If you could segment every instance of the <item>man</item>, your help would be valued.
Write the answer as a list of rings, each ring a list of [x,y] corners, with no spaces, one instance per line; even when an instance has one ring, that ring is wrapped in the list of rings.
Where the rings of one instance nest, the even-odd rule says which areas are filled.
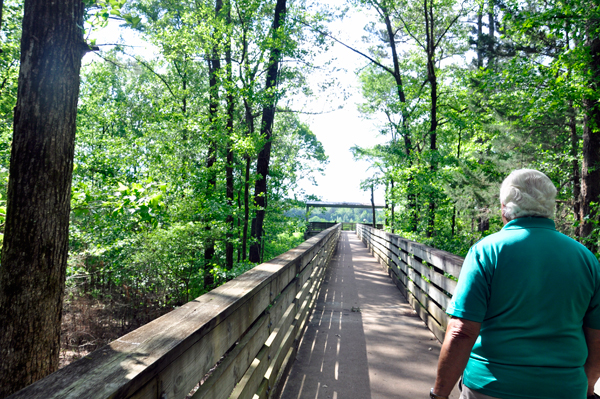
[[[462,374],[462,399],[534,399],[583,399],[594,396],[594,385],[600,376],[600,266],[595,256],[580,243],[556,231],[552,218],[557,190],[548,177],[537,170],[521,169],[511,173],[502,184],[500,196],[504,226],[502,230],[481,240],[471,248],[464,262],[452,302],[446,312],[451,316],[440,355],[436,382],[429,396],[434,399],[446,399]]]

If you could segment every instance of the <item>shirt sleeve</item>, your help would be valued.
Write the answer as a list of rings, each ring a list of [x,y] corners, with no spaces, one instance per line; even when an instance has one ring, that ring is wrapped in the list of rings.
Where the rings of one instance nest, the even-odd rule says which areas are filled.
[[[593,259],[593,266],[592,270],[594,271],[593,275],[595,282],[594,287],[595,289],[591,300],[588,309],[584,318],[584,326],[595,329],[600,329],[600,266],[597,260],[594,255],[590,255]]]
[[[483,322],[488,307],[488,303],[490,294],[491,276],[489,269],[491,265],[485,266],[480,253],[474,245],[469,251],[462,266],[458,282],[451,303],[446,311],[449,315],[465,319],[476,322]]]

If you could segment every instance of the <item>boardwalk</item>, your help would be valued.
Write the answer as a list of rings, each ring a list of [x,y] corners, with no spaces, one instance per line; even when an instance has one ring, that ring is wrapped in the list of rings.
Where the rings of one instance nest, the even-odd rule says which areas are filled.
[[[426,397],[435,379],[437,360],[441,346],[403,297],[383,269],[353,232],[342,232],[337,252],[328,269],[315,310],[299,349],[295,363],[281,395],[281,399],[378,399],[391,398],[410,399]],[[450,397],[455,399],[459,396],[456,389]]]

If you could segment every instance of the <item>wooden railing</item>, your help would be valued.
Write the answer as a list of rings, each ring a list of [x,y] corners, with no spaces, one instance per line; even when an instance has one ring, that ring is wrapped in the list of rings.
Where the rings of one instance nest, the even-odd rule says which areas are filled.
[[[411,305],[438,339],[442,342],[449,318],[445,311],[448,306],[455,288],[462,264],[463,258],[401,237],[366,225],[357,225],[357,233],[360,239],[364,242],[381,264],[387,267],[390,276]]]
[[[304,234],[304,238],[305,240],[310,238],[318,234],[322,231],[327,229],[337,224],[337,222],[308,222],[306,230]]]
[[[342,222],[342,230],[355,231],[356,229],[356,223],[352,222]]]
[[[16,393],[10,398],[154,398],[158,399],[199,398],[265,398],[276,397],[292,362],[312,309],[327,266],[336,248],[341,228],[339,223],[284,254],[258,266],[231,281],[130,333],[70,365]]]

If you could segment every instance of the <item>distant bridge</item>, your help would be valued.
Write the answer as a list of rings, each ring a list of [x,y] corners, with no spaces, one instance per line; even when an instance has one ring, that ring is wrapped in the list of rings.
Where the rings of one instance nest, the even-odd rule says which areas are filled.
[[[306,206],[307,212],[310,207],[314,207],[337,208],[366,208],[370,209],[374,207],[378,209],[385,208],[387,207],[384,205],[374,205],[369,203],[347,202],[338,202],[316,201],[306,201]]]

